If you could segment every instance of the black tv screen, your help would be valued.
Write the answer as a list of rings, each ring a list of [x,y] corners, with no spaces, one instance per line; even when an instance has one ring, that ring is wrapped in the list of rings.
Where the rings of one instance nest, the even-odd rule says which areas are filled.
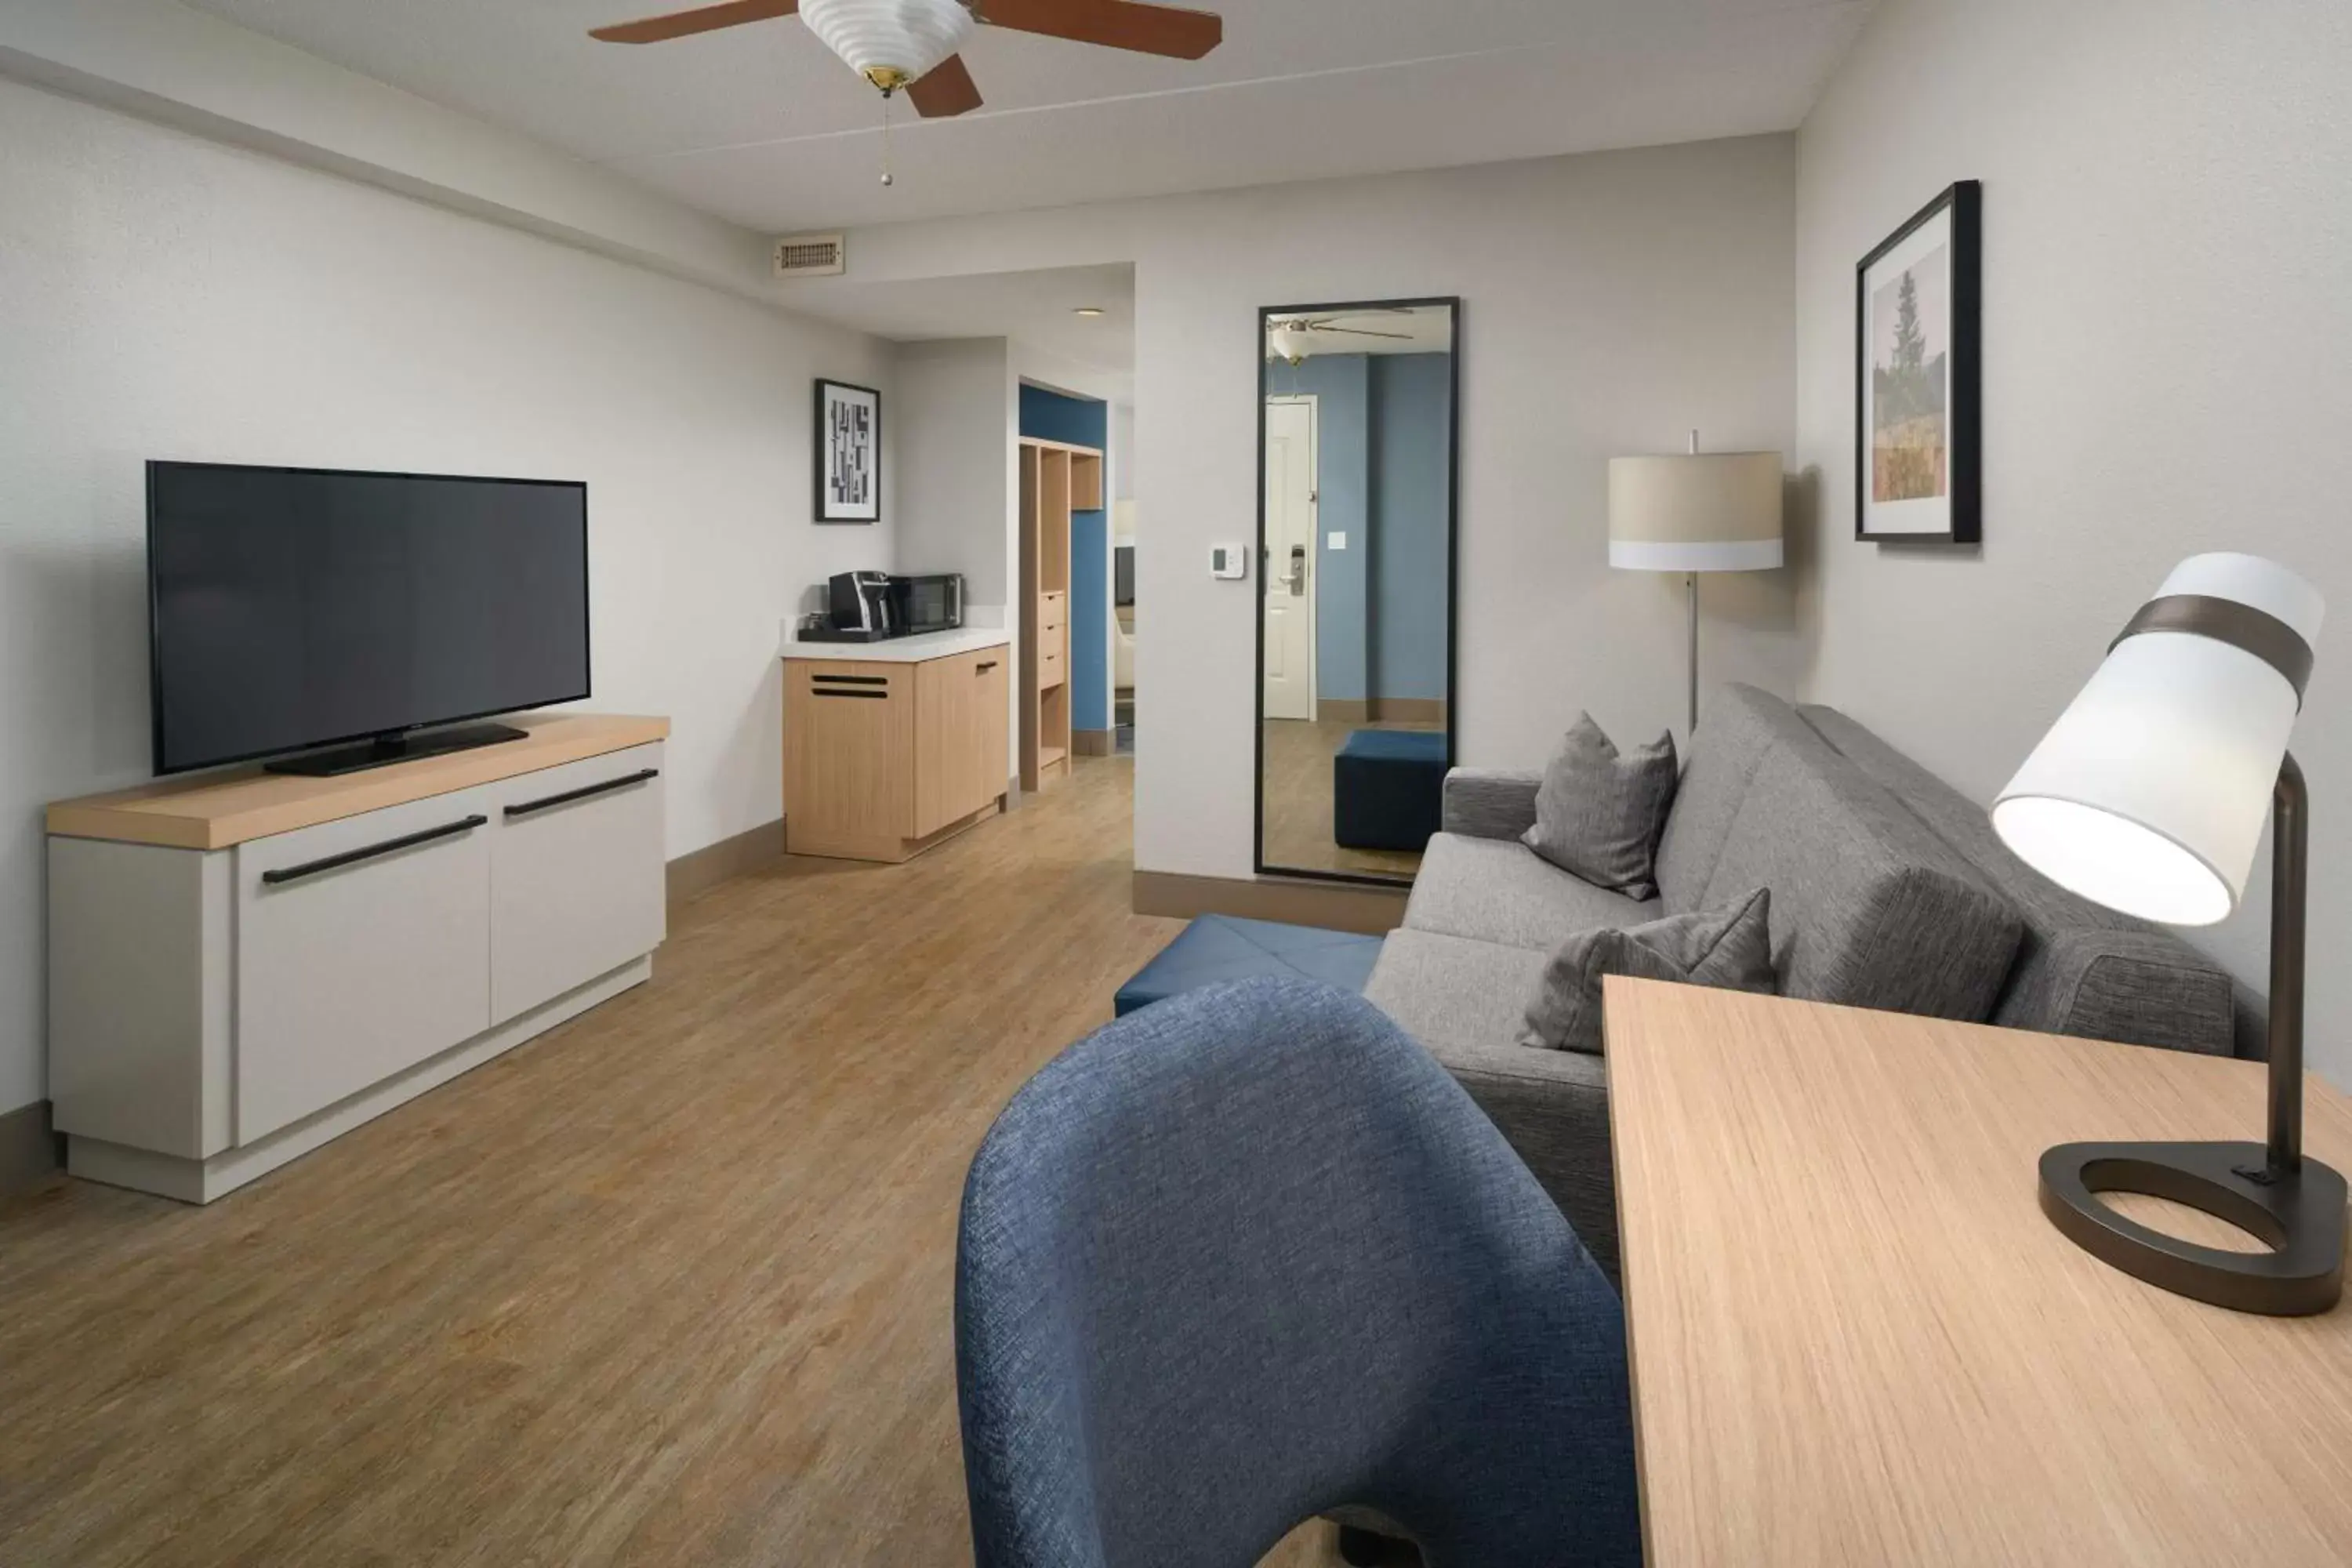
[[[157,462],[148,464],[148,539],[154,770],[171,773],[587,697],[590,690],[585,485],[575,483]]]

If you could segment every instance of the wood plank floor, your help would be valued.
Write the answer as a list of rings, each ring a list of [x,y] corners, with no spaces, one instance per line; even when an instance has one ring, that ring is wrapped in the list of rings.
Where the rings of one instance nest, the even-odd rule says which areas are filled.
[[[35,1564],[949,1564],[970,1562],[953,1399],[950,1300],[955,1212],[968,1159],[1001,1104],[1037,1065],[1108,1016],[1112,991],[1178,929],[1129,911],[1131,760],[1103,759],[1027,807],[900,868],[793,859],[710,890],[677,912],[651,983],[204,1210],[65,1180],[0,1208],[0,1563]],[[1324,1527],[1303,1527],[1267,1563],[1336,1563]]]

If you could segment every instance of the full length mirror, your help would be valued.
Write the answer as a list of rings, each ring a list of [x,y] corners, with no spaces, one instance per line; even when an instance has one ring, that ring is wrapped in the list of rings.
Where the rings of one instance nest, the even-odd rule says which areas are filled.
[[[1261,871],[1359,881],[1410,882],[1438,821],[1443,778],[1453,756],[1453,584],[1456,487],[1459,302],[1450,299],[1274,307],[1261,311],[1257,868]]]

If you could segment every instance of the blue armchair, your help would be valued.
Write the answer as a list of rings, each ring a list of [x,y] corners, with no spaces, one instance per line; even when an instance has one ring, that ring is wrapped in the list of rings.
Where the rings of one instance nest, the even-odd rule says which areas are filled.
[[[1361,998],[1316,984],[1263,979],[1193,991],[1139,1011],[1066,1051],[1013,1097],[974,1158],[962,1205],[956,1293],[958,1370],[966,1469],[978,1568],[1247,1568],[1301,1521],[1325,1512],[1378,1521],[1417,1542],[1432,1568],[1638,1563],[1640,1544],[1621,1303],[1565,1220],[1484,1115],[1436,1062]]]

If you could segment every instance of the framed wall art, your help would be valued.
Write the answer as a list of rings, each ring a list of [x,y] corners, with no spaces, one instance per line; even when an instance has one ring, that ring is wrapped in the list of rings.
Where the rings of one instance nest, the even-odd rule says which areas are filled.
[[[1856,539],[1875,542],[1906,541],[1976,543],[1981,539],[1980,247],[1981,185],[1972,180],[1953,184],[1872,252],[1857,268]]]
[[[821,379],[815,383],[814,479],[814,517],[818,523],[871,524],[878,521],[880,510],[880,472],[881,414],[879,392],[872,389]]]

